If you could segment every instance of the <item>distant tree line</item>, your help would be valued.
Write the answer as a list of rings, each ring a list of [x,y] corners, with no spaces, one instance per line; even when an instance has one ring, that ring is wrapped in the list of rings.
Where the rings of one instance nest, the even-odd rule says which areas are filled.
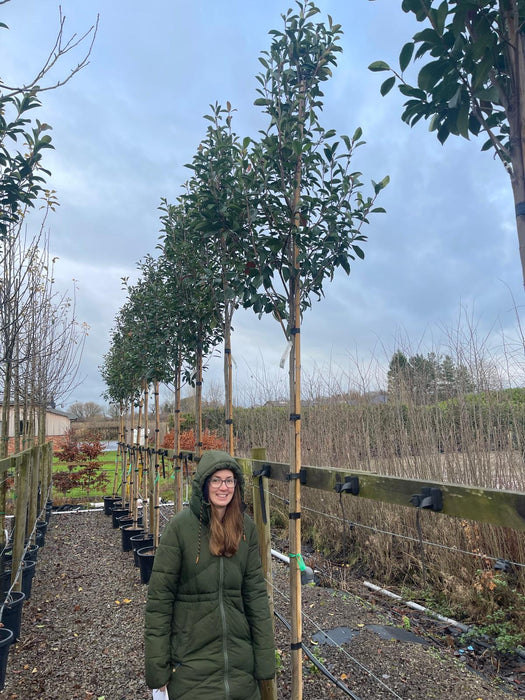
[[[418,354],[408,357],[403,352],[398,350],[393,355],[389,365],[388,376],[388,400],[401,404],[426,405],[474,392],[477,388],[473,376],[466,366],[457,363],[448,355],[438,355],[432,352],[426,355]]]

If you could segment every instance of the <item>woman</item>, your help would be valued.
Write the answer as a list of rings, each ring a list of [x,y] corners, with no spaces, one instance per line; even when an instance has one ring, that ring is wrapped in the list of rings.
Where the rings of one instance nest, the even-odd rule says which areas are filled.
[[[265,583],[262,572],[256,529],[252,520],[243,513],[244,478],[239,465],[227,452],[207,451],[201,458],[194,479],[190,507],[175,515],[166,527],[155,555],[148,591],[145,620],[145,644],[146,682],[151,689],[167,687],[170,700],[259,700],[258,680],[273,678],[275,670],[274,639]]]

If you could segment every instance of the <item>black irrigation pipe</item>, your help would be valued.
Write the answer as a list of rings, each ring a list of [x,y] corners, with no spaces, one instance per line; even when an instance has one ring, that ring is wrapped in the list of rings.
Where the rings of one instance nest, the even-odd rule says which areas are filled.
[[[361,700],[358,696],[353,693],[345,684],[333,675],[305,645],[301,641],[301,647],[303,651],[312,663],[332,682],[347,695],[355,700]],[[284,625],[291,632],[291,626],[285,618],[278,612],[274,609],[274,614]]]

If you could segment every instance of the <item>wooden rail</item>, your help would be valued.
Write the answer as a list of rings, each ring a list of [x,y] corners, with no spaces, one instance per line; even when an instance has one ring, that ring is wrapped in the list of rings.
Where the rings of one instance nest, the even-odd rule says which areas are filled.
[[[33,531],[38,515],[37,508],[39,487],[41,487],[41,494],[42,500],[47,497],[47,487],[51,482],[53,445],[49,442],[26,449],[21,452],[0,460],[0,475],[12,470],[15,478],[16,505],[15,518],[16,522],[11,570],[12,570],[12,583],[14,583],[24,552],[24,543],[27,536]],[[5,514],[0,515],[0,528],[5,532]],[[20,575],[14,589],[21,590],[21,577]]]
[[[334,492],[349,479],[355,478],[358,486],[358,495],[342,490],[345,497],[364,498],[414,508],[413,496],[423,496],[426,490],[438,489],[441,493],[442,507],[438,512],[454,517],[525,531],[525,493],[514,491],[483,488],[471,486],[389,476],[363,471],[311,466],[304,466],[302,470],[302,485],[325,491]],[[288,464],[247,458],[237,458],[247,472],[259,471],[263,465],[270,465],[270,480],[286,482],[290,469]],[[193,452],[181,451],[182,457],[193,461]],[[176,456],[174,450],[168,450],[168,457],[172,459]]]

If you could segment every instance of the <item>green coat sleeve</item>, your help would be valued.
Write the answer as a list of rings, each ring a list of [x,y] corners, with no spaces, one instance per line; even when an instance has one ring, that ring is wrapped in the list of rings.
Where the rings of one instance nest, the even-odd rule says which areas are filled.
[[[173,519],[166,527],[156,552],[151,576],[148,587],[148,595],[145,614],[145,663],[146,683],[151,688],[159,688],[167,684],[172,674],[170,646],[172,614],[176,597],[181,565],[181,550],[176,528],[176,524]]]
[[[248,555],[242,590],[243,600],[246,616],[250,626],[255,663],[255,678],[261,680],[274,678],[275,673],[275,649],[273,623],[270,614],[267,591],[262,569],[257,532],[253,523],[249,519],[250,526],[245,528],[248,547]]]

